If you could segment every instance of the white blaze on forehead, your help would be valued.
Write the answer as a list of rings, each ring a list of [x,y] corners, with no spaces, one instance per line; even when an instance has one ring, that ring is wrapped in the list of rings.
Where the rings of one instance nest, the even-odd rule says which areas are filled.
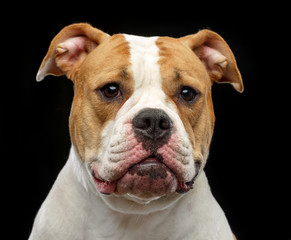
[[[158,63],[159,57],[159,49],[155,43],[158,37],[144,37],[129,35],[124,34],[125,37],[129,44],[130,48],[130,56],[131,66],[135,83],[135,97],[139,99],[135,99],[140,103],[142,103],[144,107],[147,105],[153,107],[157,107],[157,99],[159,103],[164,102],[165,98],[165,94],[162,90],[162,84],[160,72],[160,67]]]

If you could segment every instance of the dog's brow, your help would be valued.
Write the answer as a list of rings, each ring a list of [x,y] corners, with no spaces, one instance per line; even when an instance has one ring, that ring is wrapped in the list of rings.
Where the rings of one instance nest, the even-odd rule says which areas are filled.
[[[176,80],[180,80],[181,78],[181,73],[176,69],[174,69],[175,77]]]
[[[121,74],[121,77],[126,79],[127,77],[128,79],[128,74],[127,69],[125,66],[121,71],[120,76]]]

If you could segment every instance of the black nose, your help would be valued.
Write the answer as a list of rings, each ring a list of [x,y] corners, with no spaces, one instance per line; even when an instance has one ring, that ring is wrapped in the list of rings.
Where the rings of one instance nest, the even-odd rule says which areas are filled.
[[[172,128],[173,124],[169,116],[162,110],[160,109],[146,108],[142,110],[133,118],[133,128],[138,139],[142,141],[143,142],[151,142],[151,144],[160,142],[164,144],[164,143],[168,141],[170,134],[171,136]]]

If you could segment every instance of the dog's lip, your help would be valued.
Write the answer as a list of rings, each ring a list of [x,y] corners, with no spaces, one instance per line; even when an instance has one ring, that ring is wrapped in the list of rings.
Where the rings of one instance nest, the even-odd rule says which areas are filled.
[[[193,189],[194,182],[195,180],[195,176],[191,181],[184,183],[186,182],[181,182],[180,180],[178,187],[176,191],[178,193],[183,194],[187,192],[192,189]]]
[[[94,171],[91,167],[91,173],[96,187],[99,192],[105,194],[109,195],[110,194],[114,192],[116,187],[116,181],[107,181],[101,178],[97,171]]]
[[[164,163],[162,162],[162,158],[154,155],[150,155],[150,156],[144,159],[137,163],[132,165],[128,170],[129,171],[136,165],[143,165],[145,167],[152,165],[156,165],[160,163]]]
[[[123,175],[119,178],[115,180],[109,181],[105,180],[99,175],[97,171],[94,171],[91,167],[91,172],[96,186],[98,191],[103,194],[109,195],[115,192],[116,191],[116,187],[119,180],[136,165],[139,164],[141,168],[142,167],[147,168],[152,165],[164,164],[162,160],[162,157],[158,156],[152,154],[146,158],[137,163],[136,163],[129,167]],[[191,181],[187,182],[177,179],[178,184],[177,187],[176,192],[180,194],[183,194],[187,192],[191,189],[193,189],[193,186],[196,175]],[[177,175],[173,172],[171,168],[169,168],[166,164],[164,165],[170,169],[175,175],[177,177]]]
[[[150,155],[150,156],[145,159],[144,159],[136,164],[134,164],[128,168],[126,172],[120,178],[115,180],[109,181],[104,180],[99,174],[98,171],[94,171],[91,167],[91,173],[98,191],[103,194],[109,195],[115,192],[117,183],[126,173],[136,165],[138,164],[142,164],[143,167],[148,167],[151,165],[155,165],[159,164],[160,160],[157,159],[161,159],[160,158],[153,156],[155,155]]]
[[[94,181],[97,188],[100,193],[108,195],[112,194],[115,191],[116,187],[116,181],[111,182],[100,179],[93,175]]]
[[[195,175],[191,181],[187,182],[180,180],[176,179],[178,180],[178,184],[176,192],[182,194],[186,193],[187,192],[192,189],[193,189],[193,184],[194,186],[195,179],[197,175]],[[163,163],[164,164],[162,160],[162,157],[158,155],[152,155],[147,158],[138,163],[138,164],[142,164],[145,168],[149,166],[150,165],[157,165],[161,163]],[[165,164],[167,168],[174,173],[170,167],[169,167]],[[178,176],[175,173],[176,177]],[[133,167],[132,165],[131,168]]]

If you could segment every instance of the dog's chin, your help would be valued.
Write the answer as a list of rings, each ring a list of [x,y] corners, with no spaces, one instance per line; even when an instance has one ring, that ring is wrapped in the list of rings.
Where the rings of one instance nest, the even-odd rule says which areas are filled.
[[[141,199],[149,199],[170,194],[175,193],[177,188],[178,184],[177,178],[167,166],[154,158],[149,158],[131,167],[123,177],[117,182],[116,189],[116,194],[124,195],[127,194],[133,195]]]
[[[174,173],[162,162],[155,158],[148,158],[132,166],[128,170],[120,179],[113,181],[105,181],[100,178],[96,172],[94,174],[94,179],[95,185],[98,191],[103,194],[109,195],[113,194],[126,197],[137,202],[145,203],[150,201],[155,200],[163,196],[169,196],[175,193],[180,193],[180,194],[188,192],[192,187],[194,181],[187,182],[179,181]]]

